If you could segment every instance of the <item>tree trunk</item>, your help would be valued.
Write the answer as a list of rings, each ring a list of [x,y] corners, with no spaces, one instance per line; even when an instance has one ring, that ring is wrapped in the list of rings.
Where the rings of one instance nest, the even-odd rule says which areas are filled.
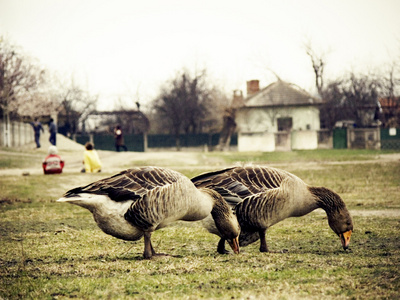
[[[225,151],[229,150],[230,140],[231,142],[231,137],[234,132],[236,128],[235,115],[235,110],[231,108],[230,108],[225,111],[225,113],[223,119],[223,127],[220,134],[219,142],[217,148],[217,150],[221,151]]]
[[[180,139],[180,135],[175,135],[175,138],[176,150],[179,151],[181,150]]]

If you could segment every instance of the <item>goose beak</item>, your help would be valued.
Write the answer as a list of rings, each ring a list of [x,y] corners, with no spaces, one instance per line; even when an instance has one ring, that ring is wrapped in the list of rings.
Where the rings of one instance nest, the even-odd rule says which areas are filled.
[[[349,245],[352,232],[352,230],[348,230],[350,231],[347,231],[343,233],[339,234],[340,239],[344,250],[347,250]]]
[[[236,255],[237,254],[240,252],[239,246],[239,242],[238,237],[237,237],[232,240],[227,240],[230,246]]]

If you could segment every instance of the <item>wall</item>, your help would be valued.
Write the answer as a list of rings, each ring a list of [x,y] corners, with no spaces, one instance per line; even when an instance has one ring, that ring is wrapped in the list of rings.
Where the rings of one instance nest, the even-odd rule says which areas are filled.
[[[317,132],[318,138],[318,148],[321,149],[333,149],[333,134],[332,130],[326,129],[321,129]]]
[[[373,149],[377,150],[381,149],[381,145],[380,128],[347,128],[347,147],[350,149]]]
[[[27,123],[17,122],[10,122],[9,134],[6,130],[6,124],[2,119],[0,122],[0,147],[17,147],[25,145],[29,143],[34,142],[34,135],[33,130],[31,125]],[[7,142],[7,133],[9,136],[9,145]]]
[[[299,107],[295,109],[292,109],[292,112],[290,116],[293,118],[293,130],[320,130],[320,126],[319,109],[316,107],[310,107],[306,106],[304,107]]]
[[[242,108],[237,111],[236,116],[236,121],[239,132],[278,132],[277,123],[277,118],[284,117],[291,117],[293,121],[293,130],[319,130],[320,128],[319,109],[312,106],[306,106],[300,107],[293,108],[289,107],[285,108]]]
[[[271,123],[271,118],[274,119],[272,115],[273,111],[268,111],[257,108],[242,108],[236,112],[236,116],[235,120],[237,125],[238,132],[263,132],[267,131],[269,132],[273,132],[277,131],[276,121]]]
[[[266,132],[253,133],[255,132],[249,133],[242,132],[238,134],[238,151],[241,152],[271,152],[275,151],[275,134]]]
[[[292,150],[310,150],[317,149],[318,147],[318,136],[317,131],[305,130],[301,130],[303,131],[292,131],[291,136],[291,146]]]
[[[302,150],[308,150],[317,149],[319,145],[318,142],[318,131],[312,130],[308,131],[302,129],[301,131],[281,132],[276,133],[264,132],[242,132],[238,134],[238,152],[268,152],[279,151]]]

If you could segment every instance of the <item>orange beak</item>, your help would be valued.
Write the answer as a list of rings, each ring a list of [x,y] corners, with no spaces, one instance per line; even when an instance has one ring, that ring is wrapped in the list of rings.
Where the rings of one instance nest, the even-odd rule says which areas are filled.
[[[227,240],[230,246],[236,255],[237,254],[240,252],[239,246],[239,242],[238,237],[237,237],[232,240]]]
[[[342,233],[339,235],[340,237],[341,242],[344,250],[347,250],[349,245],[352,232],[350,229],[349,231]]]

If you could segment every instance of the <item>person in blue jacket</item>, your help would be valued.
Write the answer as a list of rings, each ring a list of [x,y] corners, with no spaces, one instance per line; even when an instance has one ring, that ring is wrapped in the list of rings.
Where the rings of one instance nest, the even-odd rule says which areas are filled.
[[[41,123],[38,120],[38,118],[35,118],[33,123],[32,121],[30,124],[33,128],[34,132],[34,136],[37,149],[41,147],[40,142],[40,136],[41,132],[44,132],[44,130]]]
[[[56,146],[56,140],[57,126],[54,122],[54,120],[55,119],[51,118],[49,124],[49,128],[50,136],[49,140],[52,145]]]

